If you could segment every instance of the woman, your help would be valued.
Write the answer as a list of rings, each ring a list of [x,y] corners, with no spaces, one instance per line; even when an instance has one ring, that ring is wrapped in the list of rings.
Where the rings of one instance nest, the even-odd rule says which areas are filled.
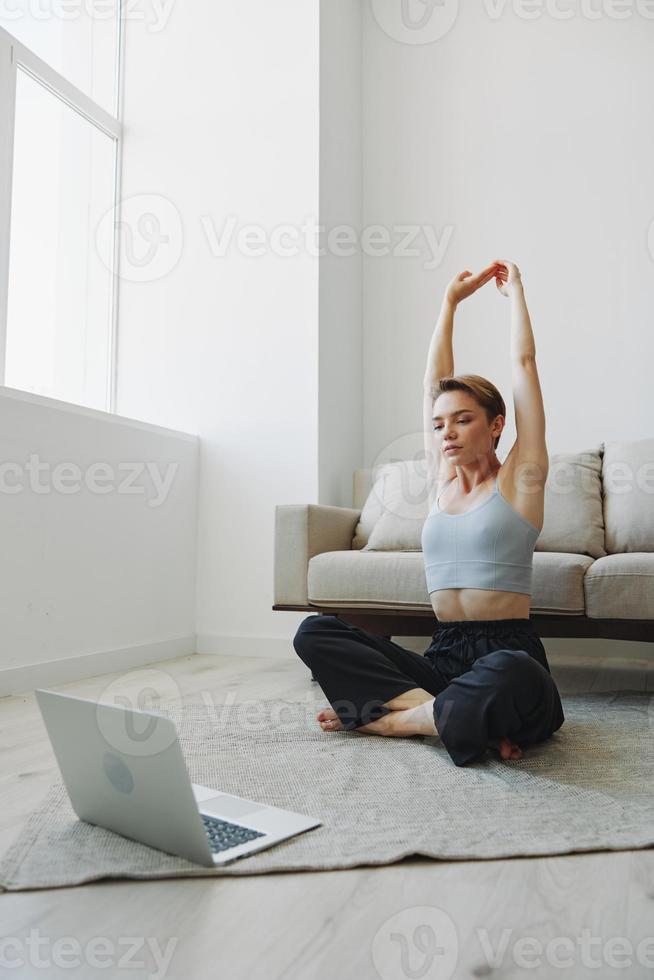
[[[422,531],[422,545],[428,591],[439,624],[426,651],[421,655],[329,615],[311,615],[302,622],[293,640],[296,652],[311,669],[332,707],[318,712],[317,719],[324,731],[352,730],[389,736],[439,735],[455,765],[465,765],[493,746],[504,760],[521,758],[523,746],[547,739],[565,721],[559,694],[550,672],[545,650],[529,617],[533,551],[543,523],[544,491],[548,470],[544,411],[535,358],[535,345],[519,270],[512,262],[497,260],[477,275],[463,271],[448,286],[430,347],[424,385],[423,412],[430,509]],[[452,341],[454,314],[459,303],[492,279],[510,303],[512,375],[517,437],[503,464],[495,452],[505,421],[505,401],[492,383],[477,375],[454,376]]]

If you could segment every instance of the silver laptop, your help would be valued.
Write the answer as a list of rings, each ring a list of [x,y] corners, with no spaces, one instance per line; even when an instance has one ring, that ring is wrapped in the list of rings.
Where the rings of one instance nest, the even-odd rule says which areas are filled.
[[[72,807],[80,819],[140,842],[209,867],[225,864],[321,825],[318,819],[191,783],[173,722],[162,715],[121,706],[105,704],[46,690],[36,690],[36,696]]]

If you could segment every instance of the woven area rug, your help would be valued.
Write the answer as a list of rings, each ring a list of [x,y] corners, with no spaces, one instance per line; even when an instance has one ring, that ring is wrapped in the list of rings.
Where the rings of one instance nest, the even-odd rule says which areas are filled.
[[[181,705],[164,707],[161,711],[175,722],[192,781],[318,817],[324,825],[213,871],[77,820],[58,778],[0,864],[0,886],[7,890],[60,887],[107,878],[149,879],[184,876],[227,876],[391,864],[411,854],[447,861],[650,847],[654,844],[654,694],[625,691],[562,696],[566,719],[561,729],[544,743],[524,749],[520,761],[503,761],[492,749],[481,759],[464,767],[455,767],[439,737],[388,738],[355,732],[324,733],[315,722],[316,709],[327,701],[265,701],[243,705]]]

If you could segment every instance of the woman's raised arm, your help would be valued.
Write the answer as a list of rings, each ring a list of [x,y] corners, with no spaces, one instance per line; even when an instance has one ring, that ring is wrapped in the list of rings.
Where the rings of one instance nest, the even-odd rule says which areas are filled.
[[[471,295],[493,277],[497,269],[497,263],[493,263],[475,276],[468,270],[460,273],[448,284],[429,349],[423,387],[430,388],[442,377],[453,376],[454,370],[452,337],[455,310],[459,302]]]
[[[505,260],[497,263],[499,267],[495,282],[502,295],[510,299],[510,347],[513,395],[517,436],[514,447],[519,465],[528,464],[533,479],[539,479],[544,483],[548,476],[549,461],[546,439],[546,418],[536,362],[535,340],[525,298],[520,271],[515,264]]]
[[[454,375],[453,342],[454,315],[457,305],[449,301],[446,294],[443,300],[435,329],[430,343],[423,385],[425,389],[431,390],[436,384],[439,378]]]
[[[454,315],[459,302],[469,296],[496,275],[497,263],[493,263],[475,276],[468,270],[460,273],[448,284],[429,349],[423,384],[423,429],[428,485],[430,489],[430,507],[432,503],[442,460],[436,457],[433,444],[433,405],[435,394],[435,388],[440,378],[454,376],[453,337]],[[450,471],[449,464],[445,462],[444,467],[449,477]]]

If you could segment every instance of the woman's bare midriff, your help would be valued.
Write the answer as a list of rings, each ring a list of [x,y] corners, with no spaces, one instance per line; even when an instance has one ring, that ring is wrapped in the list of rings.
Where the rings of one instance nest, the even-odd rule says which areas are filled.
[[[529,618],[530,614],[531,596],[526,594],[495,590],[483,590],[471,588],[437,590],[429,595],[435,613],[439,621],[470,620],[488,620],[518,618]]]

